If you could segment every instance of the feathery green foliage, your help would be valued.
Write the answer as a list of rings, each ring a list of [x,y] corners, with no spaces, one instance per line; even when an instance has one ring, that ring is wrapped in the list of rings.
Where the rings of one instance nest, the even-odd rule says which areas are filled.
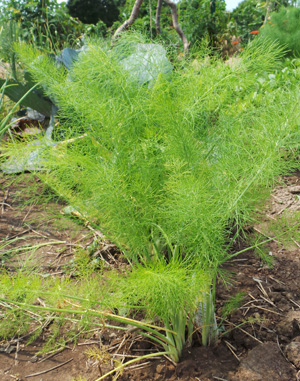
[[[262,35],[272,40],[273,41],[277,41],[282,46],[286,48],[286,54],[299,57],[300,55],[300,8],[292,7],[284,8],[283,6],[278,13],[275,12],[271,14],[271,17],[270,21],[266,23],[262,29]]]
[[[195,58],[198,64],[187,59],[180,68],[167,77],[161,74],[147,86],[138,84],[122,65],[122,59],[134,51],[134,46],[123,36],[113,49],[99,41],[89,43],[69,73],[46,56],[28,46],[18,47],[19,54],[28,69],[59,107],[59,118],[68,122],[59,126],[56,140],[63,136],[64,141],[56,141],[55,146],[44,144],[42,164],[46,170],[39,176],[60,195],[103,231],[125,254],[133,266],[132,272],[121,282],[128,295],[128,299],[160,317],[166,327],[177,333],[168,333],[164,339],[168,348],[175,348],[171,356],[177,362],[186,339],[185,326],[191,330],[202,293],[209,295],[219,267],[228,257],[232,227],[239,232],[245,222],[250,220],[257,205],[265,199],[277,176],[292,165],[281,158],[289,151],[291,140],[299,132],[298,89],[289,87],[275,88],[261,85],[260,78],[267,78],[280,64],[282,50],[278,45],[257,39],[251,43],[235,66],[231,67],[218,60],[205,60],[200,56]],[[213,324],[213,315],[211,307],[203,320],[206,328]],[[204,331],[206,344],[210,329]]]
[[[187,64],[184,72],[174,72],[170,82],[160,76],[152,88],[140,87],[130,79],[119,63],[119,54],[124,54],[124,50],[113,50],[93,44],[82,55],[70,74],[60,69],[46,57],[38,57],[39,53],[27,52],[27,62],[33,75],[43,83],[48,92],[60,106],[60,116],[72,122],[72,135],[65,131],[66,138],[80,135],[85,132],[85,136],[70,143],[59,144],[48,153],[47,166],[51,171],[45,175],[49,182],[77,208],[87,215],[100,221],[101,228],[135,260],[139,257],[150,259],[153,250],[150,246],[159,241],[160,247],[166,247],[166,238],[186,253],[198,253],[203,260],[219,256],[225,241],[224,229],[229,219],[247,213],[248,206],[254,205],[258,196],[253,190],[278,173],[272,161],[278,159],[278,150],[275,157],[274,142],[281,146],[284,138],[280,121],[285,122],[286,111],[268,109],[268,118],[277,118],[281,114],[277,129],[259,128],[266,123],[265,107],[248,101],[246,95],[257,88],[255,75],[270,70],[278,63],[270,45],[250,47],[238,68],[232,69],[223,65],[219,62],[204,68],[205,74],[199,75]]]
[[[58,323],[50,329],[57,329],[53,334],[57,335],[62,334],[63,329],[70,321],[78,327],[74,333],[94,325],[112,327],[107,321],[116,321],[126,324],[130,324],[141,330],[141,334],[151,338],[161,345],[174,361],[178,361],[182,349],[186,341],[185,328],[189,320],[194,321],[190,311],[195,311],[200,300],[199,295],[208,287],[210,279],[201,272],[197,272],[192,268],[188,269],[177,263],[166,266],[162,264],[150,267],[146,269],[142,267],[136,269],[126,277],[114,274],[106,274],[105,279],[100,275],[79,279],[76,283],[66,280],[57,280],[20,272],[12,277],[2,272],[0,278],[1,300],[5,302],[3,313],[13,324],[0,324],[0,337],[5,338],[26,333],[30,330],[31,318],[27,310],[35,309],[38,323],[42,326],[51,312],[51,318]],[[160,317],[155,325],[142,321],[133,320],[113,313],[115,309],[121,311],[125,309],[135,309],[145,312],[147,318]],[[164,328],[159,327],[162,320]],[[123,325],[118,327],[118,329],[124,329]],[[53,335],[48,339],[53,341]],[[100,318],[103,323],[98,323]]]

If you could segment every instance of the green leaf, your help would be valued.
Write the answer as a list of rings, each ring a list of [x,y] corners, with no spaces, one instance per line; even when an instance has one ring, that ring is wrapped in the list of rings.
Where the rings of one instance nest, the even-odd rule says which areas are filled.
[[[43,98],[36,92],[30,92],[21,102],[22,106],[29,107],[37,111],[46,116],[50,117],[51,113],[52,105],[51,101]],[[31,89],[32,85],[31,83],[27,83],[24,85],[12,79],[7,81],[6,86],[4,91],[5,95],[9,97],[12,101],[17,102]],[[5,79],[0,79],[0,88],[4,85],[6,81]]]
[[[77,61],[79,53],[79,50],[77,50],[70,48],[65,48],[60,55],[60,56],[57,57],[57,62],[60,62],[64,64],[68,70],[70,70],[74,63],[74,61]]]

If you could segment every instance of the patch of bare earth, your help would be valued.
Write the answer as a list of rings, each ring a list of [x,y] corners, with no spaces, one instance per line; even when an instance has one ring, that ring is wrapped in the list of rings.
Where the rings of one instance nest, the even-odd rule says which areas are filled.
[[[300,249],[297,240],[287,249],[276,241],[268,243],[267,249],[273,258],[273,266],[269,267],[250,251],[243,253],[226,264],[225,269],[232,274],[232,281],[230,286],[219,285],[217,293],[216,310],[221,327],[220,337],[215,345],[205,348],[200,345],[200,338],[195,332],[193,345],[185,349],[181,362],[175,366],[168,358],[148,359],[125,369],[118,380],[165,380],[200,381],[217,380],[240,381],[290,381],[300,379]],[[9,342],[0,341],[0,379],[4,381],[19,380],[82,380],[95,381],[101,374],[122,362],[130,360],[139,355],[155,352],[157,348],[134,333],[128,333],[97,329],[82,336],[77,344],[67,343],[66,349],[43,355],[36,355],[41,348],[43,337],[33,344],[26,346],[26,338],[15,338]],[[2,176],[0,180],[0,232],[2,239],[16,237],[25,237],[28,244],[50,243],[55,240],[64,242],[42,247],[35,252],[36,261],[39,265],[39,271],[61,276],[67,263],[71,261],[80,245],[84,249],[92,242],[95,232],[65,217],[58,223],[52,212],[63,208],[64,204],[50,202],[45,206],[37,204],[22,208],[24,201],[21,196],[14,198],[14,194],[19,190],[5,185],[7,178]],[[284,177],[282,184],[275,189],[265,211],[265,221],[252,227],[255,231],[263,231],[269,220],[276,219],[284,212],[294,213],[300,209],[299,196],[300,174]],[[239,292],[245,293],[242,303],[233,313],[222,320],[222,309],[227,301]],[[106,364],[103,357],[96,359],[87,354],[87,350],[94,347],[110,354],[110,359]],[[110,265],[119,260],[118,256],[112,258],[104,243],[98,254]],[[23,254],[19,257],[3,263],[10,271],[19,266],[28,254]],[[42,334],[47,337],[47,326]],[[16,245],[25,244],[17,241]]]

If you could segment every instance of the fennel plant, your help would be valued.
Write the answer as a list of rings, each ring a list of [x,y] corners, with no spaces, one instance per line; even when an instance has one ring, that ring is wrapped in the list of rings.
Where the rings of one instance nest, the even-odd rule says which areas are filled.
[[[219,266],[229,258],[228,250],[231,246],[232,230],[241,231],[245,222],[251,221],[253,211],[266,197],[277,176],[292,167],[291,163],[281,160],[283,150],[288,150],[291,136],[296,134],[299,117],[297,89],[266,90],[260,87],[258,78],[266,76],[279,66],[282,52],[276,45],[258,40],[250,44],[235,67],[230,67],[217,60],[206,61],[197,56],[198,65],[188,59],[169,75],[160,74],[149,86],[138,84],[120,62],[132,52],[132,44],[127,42],[124,36],[113,49],[100,41],[89,43],[69,72],[46,56],[26,45],[18,46],[19,56],[34,78],[43,85],[48,96],[59,105],[59,124],[53,138],[57,141],[52,145],[45,145],[41,162],[45,170],[38,175],[87,219],[93,223],[123,251],[132,266],[132,273],[119,281],[132,304],[145,308],[152,317],[157,316],[167,330],[162,342],[174,361],[178,361],[184,345],[190,340],[200,302],[203,344],[207,345],[216,335],[214,308],[215,287]],[[13,145],[6,149],[13,154]],[[169,271],[176,268],[175,277]],[[155,335],[156,340],[162,340],[161,336]]]

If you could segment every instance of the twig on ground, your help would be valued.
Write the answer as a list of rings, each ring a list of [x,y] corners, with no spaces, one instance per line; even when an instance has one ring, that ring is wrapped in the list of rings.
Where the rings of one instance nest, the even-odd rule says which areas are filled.
[[[272,195],[272,196],[278,203],[282,203],[282,200],[273,194]]]
[[[293,300],[294,299],[289,299],[293,304],[299,308],[300,308],[300,305]]]
[[[284,314],[279,313],[275,311],[270,310],[260,306],[254,305],[253,305],[250,307],[256,308],[269,312],[276,314],[280,316],[284,316]]]
[[[238,361],[239,362],[240,362],[240,358],[238,356],[234,351],[235,348],[227,341],[225,339],[224,341],[226,345],[230,351]]]
[[[32,374],[25,376],[25,378],[28,378],[38,376],[42,374],[44,374],[54,370],[60,367],[65,365],[73,360],[73,358],[70,359],[65,362],[54,367],[47,370],[46,370]]]
[[[131,355],[121,354],[115,353],[114,356],[116,356],[128,358],[138,358],[141,356],[137,356]]]
[[[277,215],[280,215],[281,214],[287,209],[295,202],[293,201],[291,201],[285,205],[278,213],[277,211]]]
[[[252,301],[256,301],[254,302],[259,301],[259,300],[254,297],[250,292],[248,295],[249,296],[254,300]],[[247,304],[251,303],[251,301],[247,303]]]
[[[15,356],[15,365],[19,364],[18,363],[18,353],[20,349],[20,342],[17,342]]]
[[[42,299],[38,297],[37,300],[42,306],[46,307],[46,305]]]
[[[272,306],[276,308],[278,307],[271,301],[271,300],[266,298],[263,296],[260,297]]]
[[[36,204],[32,204],[24,218],[23,217],[22,223],[24,223],[24,222],[28,216],[35,205]]]
[[[237,258],[239,259],[234,259],[230,261],[232,262],[237,262],[244,261],[248,261],[248,258]]]
[[[276,336],[276,339],[278,347],[281,353],[287,362],[292,365],[295,369],[297,369],[296,367],[293,363],[288,360],[281,348],[280,345],[278,338],[278,336]]]
[[[26,229],[28,230],[24,230],[23,232],[18,233],[11,237],[7,237],[9,238],[6,240],[10,240],[15,238],[19,236],[27,233],[31,231],[30,229]]]
[[[31,224],[25,223],[24,225],[28,227],[30,230],[31,231],[37,234],[38,235],[48,239],[50,235],[49,233],[44,232],[44,234],[41,233],[33,229],[30,225]]]
[[[296,246],[300,248],[300,244],[293,239],[292,237],[291,239],[296,245]]]
[[[272,238],[272,241],[278,243],[278,242],[275,238],[271,237],[264,233],[259,229],[255,227],[253,229],[260,234],[267,238],[271,240]]]
[[[9,204],[5,202],[2,202],[2,206],[6,206],[12,209],[14,208]]]
[[[66,347],[62,347],[60,348],[59,349],[54,351],[54,353],[52,353],[48,356],[44,358],[37,362],[40,363],[41,363],[53,357],[66,349]]]
[[[287,284],[275,278],[271,275],[269,275],[269,278],[276,282],[277,283],[282,285],[286,285]]]
[[[177,363],[174,362],[169,356],[165,354],[165,355],[162,356],[164,357],[176,368],[177,367]]]
[[[109,262],[106,261],[102,255],[101,250],[97,250],[94,255],[94,256],[99,255],[102,261],[106,263],[109,268],[111,266]]]
[[[250,337],[253,338],[253,339],[261,344],[263,344],[263,342],[258,339],[254,336],[252,335],[248,332],[243,329],[237,325],[225,319],[224,320],[225,322],[234,326],[234,328],[238,329]]]
[[[248,296],[249,296],[253,299],[247,302],[243,305],[239,308],[244,308],[248,305],[252,303],[253,301],[257,301],[258,303],[259,300],[255,298],[249,293]]]
[[[87,228],[91,231],[92,231],[96,239],[100,238],[100,243],[104,246],[100,249],[101,253],[106,251],[111,259],[116,263],[116,261],[112,254],[110,253],[109,249],[118,247],[114,244],[113,244],[106,240],[104,234],[98,230],[94,229],[91,225],[89,221],[79,212],[76,210],[72,210],[71,214],[84,222],[86,228]],[[64,211],[60,213],[64,214]]]
[[[253,277],[253,280],[258,283],[257,286],[264,296],[269,299],[269,297],[267,293],[262,285],[262,281],[260,279]]]

